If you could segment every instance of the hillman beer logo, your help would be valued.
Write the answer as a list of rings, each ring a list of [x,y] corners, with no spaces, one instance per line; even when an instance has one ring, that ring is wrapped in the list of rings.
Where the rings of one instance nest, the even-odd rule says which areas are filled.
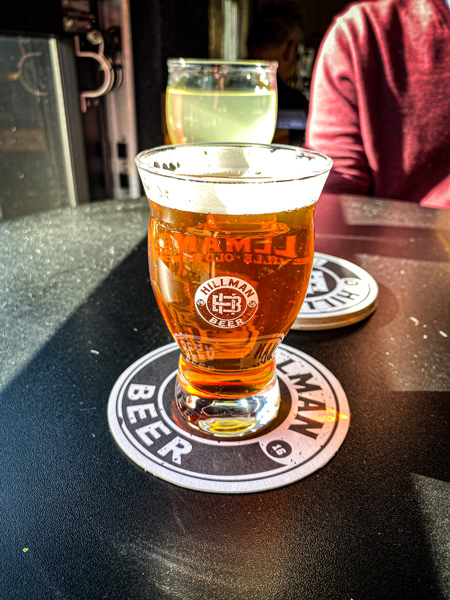
[[[120,448],[141,467],[158,477],[177,485],[200,491],[223,493],[241,493],[262,491],[281,487],[305,477],[325,465],[336,453],[344,440],[349,427],[350,415],[346,396],[338,381],[325,367],[309,356],[282,343],[276,352],[277,370],[282,398],[281,408],[275,421],[263,431],[242,439],[217,439],[191,428],[180,416],[174,402],[174,388],[179,356],[178,344],[169,344],[146,355],[129,367],[119,378],[113,388],[108,402],[108,418],[111,431]]]
[[[197,290],[195,296],[195,304],[198,314],[208,323],[217,327],[227,329],[241,326],[250,320],[254,315],[258,306],[258,296],[253,286],[241,279],[234,277],[225,276],[212,278],[203,283]]]

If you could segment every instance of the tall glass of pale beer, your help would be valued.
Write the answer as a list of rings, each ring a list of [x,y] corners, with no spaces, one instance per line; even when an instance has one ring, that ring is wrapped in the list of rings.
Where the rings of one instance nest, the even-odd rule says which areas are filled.
[[[212,435],[225,437],[249,435],[266,426],[276,417],[280,404],[280,393],[275,367],[275,351],[299,313],[308,286],[314,255],[314,210],[331,166],[331,160],[323,155],[293,146],[234,144],[193,144],[160,147],[140,153],[136,161],[150,205],[149,240],[149,261],[151,281],[158,305],[169,329],[181,350],[174,394],[179,412],[190,425]]]
[[[170,141],[174,144],[201,142],[235,142],[270,143],[274,135],[277,117],[277,88],[276,73],[279,64],[275,61],[258,61],[250,60],[232,61],[178,58],[167,60],[168,80],[166,92],[166,123]]]

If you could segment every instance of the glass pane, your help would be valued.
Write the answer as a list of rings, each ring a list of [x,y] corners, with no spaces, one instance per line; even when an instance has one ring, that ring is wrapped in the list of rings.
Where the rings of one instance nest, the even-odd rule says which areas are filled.
[[[55,38],[28,38],[16,36],[0,36],[0,219],[6,219],[63,206],[73,205],[75,200],[67,131],[56,42]]]

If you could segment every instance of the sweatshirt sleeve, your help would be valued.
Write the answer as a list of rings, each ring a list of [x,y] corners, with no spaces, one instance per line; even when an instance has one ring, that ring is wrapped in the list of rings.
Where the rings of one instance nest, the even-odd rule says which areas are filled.
[[[306,136],[306,147],[327,154],[333,161],[333,166],[324,191],[335,193],[367,194],[372,186],[369,166],[362,139],[362,128],[358,106],[358,95],[363,92],[358,89],[358,76],[361,72],[361,64],[355,64],[361,60],[361,54],[355,44],[358,28],[349,26],[341,17],[331,27],[321,46],[313,73],[311,101]]]

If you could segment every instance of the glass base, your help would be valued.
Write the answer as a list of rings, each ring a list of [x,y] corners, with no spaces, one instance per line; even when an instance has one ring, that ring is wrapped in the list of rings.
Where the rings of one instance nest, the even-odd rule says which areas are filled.
[[[275,373],[268,384],[256,394],[237,398],[197,395],[192,385],[185,385],[182,377],[178,372],[175,390],[175,397],[177,406],[185,420],[193,427],[199,430],[213,435],[217,437],[240,437],[252,434],[269,425],[277,415],[281,401],[278,380]]]

